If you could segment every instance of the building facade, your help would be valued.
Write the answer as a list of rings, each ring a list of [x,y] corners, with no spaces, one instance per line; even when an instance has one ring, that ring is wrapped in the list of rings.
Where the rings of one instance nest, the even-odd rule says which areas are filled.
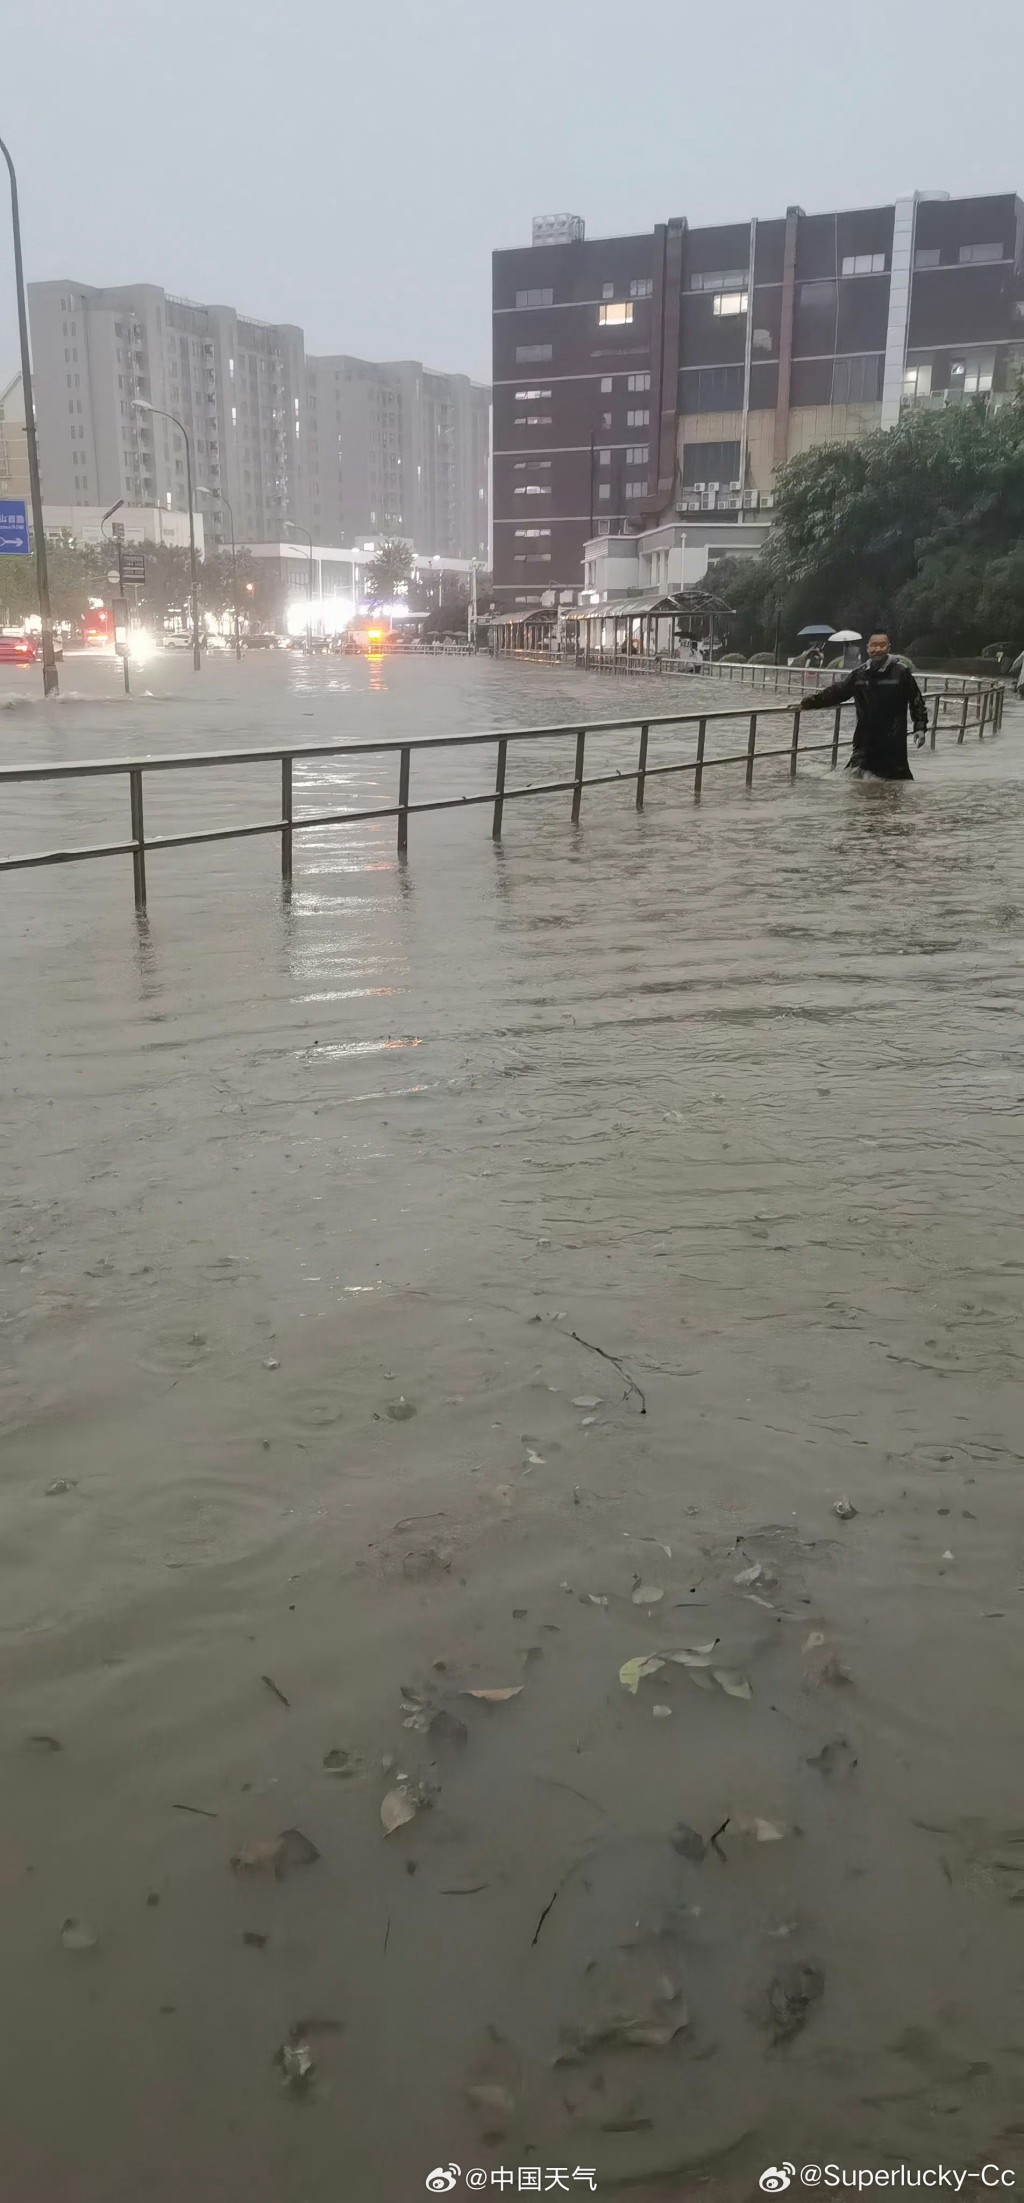
[[[213,546],[227,540],[230,528],[216,492],[230,500],[238,542],[278,541],[291,521],[328,544],[343,546],[366,536],[405,535],[426,552],[486,559],[488,544],[489,391],[464,376],[435,373],[414,362],[376,364],[346,356],[306,359],[302,329],[247,319],[228,306],[189,302],[148,284],[100,288],[64,280],[29,285],[36,411],[44,496],[54,506],[125,504],[187,510],[185,453],[179,435],[154,407],[179,416],[191,436],[196,497]]]
[[[433,553],[486,560],[488,545],[489,390],[464,376],[431,371],[414,361],[376,363],[345,355],[307,359],[310,527],[324,541],[341,545],[372,536],[402,536]]]
[[[30,486],[22,377],[19,373],[0,394],[0,496],[29,500]]]
[[[150,285],[98,288],[65,281],[29,284],[34,390],[44,496],[52,505],[114,503],[187,511],[186,465],[181,439],[167,420],[146,410],[147,404],[178,415],[190,433],[196,490],[224,491],[232,502],[238,540],[281,534],[285,519],[302,519],[306,502],[303,466],[304,349],[301,329],[246,320],[229,307],[191,303]],[[222,511],[212,496],[202,504],[214,542],[226,534]]]
[[[495,599],[506,610],[583,588],[584,543],[602,535],[638,532],[691,515],[723,514],[741,525],[771,506],[776,467],[799,451],[895,424],[904,405],[944,406],[976,393],[1006,394],[1024,366],[1024,204],[1013,194],[957,200],[940,193],[918,193],[888,206],[809,216],[794,206],[781,218],[702,228],[676,218],[641,235],[588,241],[578,216],[535,220],[532,246],[495,252],[493,282],[493,518]]]

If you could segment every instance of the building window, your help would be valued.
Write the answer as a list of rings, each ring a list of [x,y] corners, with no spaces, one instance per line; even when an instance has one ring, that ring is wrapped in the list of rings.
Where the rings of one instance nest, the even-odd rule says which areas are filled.
[[[625,460],[627,465],[644,466],[649,463],[649,445],[639,445],[631,447],[626,447]]]
[[[610,484],[602,482],[598,486],[598,499],[602,501],[610,500],[611,491]]]
[[[649,372],[630,373],[627,378],[627,391],[632,392],[638,392],[649,391],[651,386],[651,377]]]
[[[611,429],[612,425],[612,415],[610,411],[606,411],[601,413],[599,426],[606,430]]]
[[[841,267],[842,277],[848,277],[884,273],[886,264],[885,253],[875,253],[843,256]]]
[[[1004,257],[1002,245],[997,242],[962,245],[959,249],[958,259],[960,264],[989,264],[1002,261]]]
[[[929,395],[931,391],[932,364],[928,362],[909,367],[905,371],[903,383],[903,394],[905,398],[912,400],[916,398]]]
[[[551,485],[528,484],[515,486],[513,493],[517,496],[551,495]]]
[[[717,317],[737,316],[746,314],[748,307],[748,295],[745,290],[734,292],[720,292],[715,294],[713,301],[713,314]]]
[[[614,298],[614,284],[609,282],[602,285],[602,298],[607,300]]]
[[[733,483],[739,475],[740,459],[740,446],[738,441],[710,441],[683,445],[682,484],[684,488],[706,487],[711,484]]]
[[[550,537],[551,533],[550,527],[519,526],[514,530],[516,538],[545,538]]]
[[[608,467],[611,463],[611,451],[609,447],[603,447],[598,449],[596,456],[598,463],[601,467]]]
[[[516,402],[526,402],[552,398],[552,392],[550,388],[526,388],[515,391]]]
[[[646,481],[633,480],[625,482],[625,496],[627,500],[640,498],[646,495]]]
[[[748,270],[744,269],[737,270],[716,271],[692,274],[690,278],[690,289],[694,291],[712,292],[733,290],[739,288],[746,283]]]
[[[553,355],[552,344],[517,345],[515,356],[517,364],[551,362]]]
[[[515,295],[515,304],[517,308],[530,308],[550,306],[553,302],[553,290],[549,288],[528,288],[517,291]]]
[[[613,379],[611,376],[601,377],[600,388],[602,394],[611,394],[613,387]]]
[[[653,279],[647,278],[645,279],[633,279],[630,283],[630,298],[647,298],[652,296],[653,290]]]
[[[629,302],[616,302],[600,305],[598,311],[598,326],[619,326],[633,323],[633,305]]]
[[[949,386],[951,391],[962,391],[967,394],[976,394],[991,391],[993,383],[995,356],[993,351],[972,354],[951,361],[949,371]]]
[[[553,417],[549,415],[532,415],[528,416],[519,416],[514,418],[514,426],[524,426],[551,425]]]
[[[939,248],[920,248],[915,251],[914,260],[915,271],[925,269],[935,268],[941,265]]]
[[[884,360],[881,354],[836,358],[833,370],[832,403],[837,404],[878,400],[881,395]]]
[[[630,428],[641,428],[650,426],[650,409],[635,409],[626,411],[626,426]]]

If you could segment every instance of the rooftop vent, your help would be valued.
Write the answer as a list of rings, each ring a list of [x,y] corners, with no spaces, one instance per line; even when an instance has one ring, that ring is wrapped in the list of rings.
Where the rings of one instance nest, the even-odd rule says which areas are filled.
[[[584,218],[573,214],[562,213],[534,217],[532,223],[532,246],[556,245],[583,240],[585,233]]]

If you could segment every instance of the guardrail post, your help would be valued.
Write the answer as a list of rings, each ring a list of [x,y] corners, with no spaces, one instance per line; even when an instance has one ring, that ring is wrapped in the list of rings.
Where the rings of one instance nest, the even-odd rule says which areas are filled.
[[[574,772],[574,781],[571,814],[571,820],[574,825],[579,822],[582,793],[585,747],[585,729],[580,729],[577,733]]]
[[[147,901],[142,774],[141,768],[132,768],[129,773],[131,820],[131,836],[133,844],[133,866],[135,905],[137,910],[145,910]]]
[[[696,759],[694,778],[694,796],[697,797],[701,794],[706,733],[706,719],[702,717],[699,722],[698,731]]]
[[[1000,731],[1002,724],[1005,699],[1005,687],[1001,685],[997,693],[997,710],[995,724],[995,731]]]
[[[796,778],[800,723],[800,712],[796,709],[793,713],[793,722],[790,755],[790,776],[791,780]]]
[[[979,725],[979,740],[983,740],[986,721],[989,713],[989,708],[992,698],[992,690],[985,690],[980,698]]]
[[[409,746],[403,746],[400,753],[399,800],[397,847],[399,856],[406,855],[408,844],[408,813],[411,759],[411,751]]]
[[[506,778],[507,744],[506,738],[500,737],[497,744],[494,802],[491,834],[494,841],[501,840],[503,813],[503,802]]]
[[[745,785],[749,788],[752,784],[755,752],[757,721],[757,712],[750,713],[745,773]]]
[[[958,744],[962,745],[968,720],[968,708],[969,698],[966,682],[964,686],[960,724],[957,738]]]
[[[644,806],[645,783],[649,733],[648,724],[641,724],[639,744],[637,781],[636,786],[636,808],[639,812]]]
[[[834,717],[833,734],[830,763],[830,769],[835,770],[838,764],[841,720],[841,706],[837,706]]]
[[[941,697],[937,692],[934,698],[934,708],[931,716],[930,739],[930,747],[933,752],[936,746],[936,737],[939,726],[941,703]]]
[[[283,882],[290,885],[292,878],[292,830],[293,808],[293,762],[291,757],[281,757],[282,796],[281,873]]]

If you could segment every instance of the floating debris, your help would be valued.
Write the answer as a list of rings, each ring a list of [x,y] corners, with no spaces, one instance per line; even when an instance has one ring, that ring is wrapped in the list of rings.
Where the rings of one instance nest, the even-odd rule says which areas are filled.
[[[750,1700],[753,1694],[749,1679],[740,1670],[733,1668],[713,1668],[712,1673],[713,1679],[726,1694],[739,1699]]]
[[[396,1422],[402,1422],[410,1419],[417,1413],[414,1404],[403,1396],[387,1404],[386,1412],[389,1419]]]
[[[637,1581],[631,1595],[632,1603],[639,1606],[652,1606],[660,1602],[665,1597],[663,1588]]]
[[[464,1695],[486,1703],[501,1703],[512,1699],[521,1693],[523,1685],[513,1686],[474,1688],[468,1689]]]
[[[641,1655],[627,1660],[619,1669],[619,1680],[623,1687],[633,1695],[637,1694],[640,1680],[659,1671],[666,1665],[665,1660],[657,1656]]]
[[[673,1850],[680,1856],[694,1863],[699,1863],[704,1860],[707,1848],[704,1840],[700,1833],[684,1821],[680,1821],[672,1831],[670,1841]]]
[[[776,1975],[769,1984],[767,1994],[768,2017],[776,2043],[788,2040],[803,2027],[815,2005],[822,1997],[824,1990],[824,1977],[820,1969],[812,1964],[797,1962]]]
[[[422,1801],[406,1788],[396,1788],[386,1794],[380,1807],[380,1817],[386,1835],[390,1835],[411,1821],[420,1810]]]
[[[44,1496],[50,1497],[67,1495],[77,1488],[77,1480],[71,1480],[63,1478],[58,1478],[50,1483],[45,1489]]]
[[[60,1930],[61,1942],[66,1950],[74,1952],[83,1952],[95,1949],[99,1940],[97,1931],[86,1919],[76,1916],[68,1916],[63,1922]]]
[[[842,1497],[833,1504],[832,1512],[841,1520],[846,1521],[853,1519],[857,1515],[858,1511],[848,1497]]]

